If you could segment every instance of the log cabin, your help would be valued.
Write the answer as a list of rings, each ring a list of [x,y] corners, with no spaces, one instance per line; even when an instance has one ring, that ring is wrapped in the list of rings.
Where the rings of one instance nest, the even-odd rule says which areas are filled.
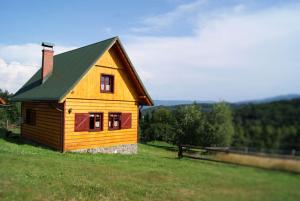
[[[21,130],[21,137],[47,146],[62,152],[70,151],[83,152],[126,153],[137,153],[137,148],[139,115],[140,109],[143,105],[152,106],[153,102],[146,90],[118,37],[114,37],[106,40],[53,56],[54,55],[53,44],[49,43],[42,43],[43,48],[42,53],[42,66],[16,93],[11,100],[21,102],[21,113],[22,117]]]
[[[0,105],[5,105],[6,103],[6,101],[4,100],[5,99],[0,97]]]

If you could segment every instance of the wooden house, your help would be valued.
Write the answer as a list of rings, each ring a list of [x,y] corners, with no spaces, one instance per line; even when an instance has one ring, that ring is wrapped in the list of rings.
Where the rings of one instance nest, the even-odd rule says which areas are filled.
[[[139,110],[142,105],[150,106],[154,105],[123,47],[118,37],[114,37],[106,40],[63,53],[53,56],[53,45],[48,43],[43,43],[42,58],[42,66],[17,93],[13,96],[12,100],[21,102],[21,111],[22,115],[21,134],[22,137],[48,146],[63,152],[68,151],[123,153],[135,153],[137,149]]]
[[[6,103],[6,101],[2,98],[0,96],[0,105],[5,105]]]

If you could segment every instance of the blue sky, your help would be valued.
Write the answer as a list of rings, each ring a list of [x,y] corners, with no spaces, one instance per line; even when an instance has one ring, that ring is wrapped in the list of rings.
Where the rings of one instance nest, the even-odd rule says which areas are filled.
[[[12,1],[0,1],[0,79],[1,87],[14,92],[37,70],[41,62],[40,42],[45,41],[56,43],[55,49],[56,53],[65,51],[114,36],[120,36],[131,59],[153,99],[168,99],[219,100],[235,101],[260,98],[282,94],[296,93],[300,94],[300,83],[298,79],[300,72],[300,25],[300,1],[266,0],[249,1],[241,0],[193,0],[185,1],[181,0],[117,1],[81,1],[77,0],[53,1]]]

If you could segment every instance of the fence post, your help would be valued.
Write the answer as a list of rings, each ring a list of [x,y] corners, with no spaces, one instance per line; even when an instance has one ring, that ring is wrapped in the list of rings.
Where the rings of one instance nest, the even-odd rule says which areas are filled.
[[[178,157],[180,160],[183,156],[183,150],[182,145],[179,145],[178,148]]]
[[[292,151],[291,155],[294,156],[295,156],[295,151],[296,153],[295,149],[292,149]]]

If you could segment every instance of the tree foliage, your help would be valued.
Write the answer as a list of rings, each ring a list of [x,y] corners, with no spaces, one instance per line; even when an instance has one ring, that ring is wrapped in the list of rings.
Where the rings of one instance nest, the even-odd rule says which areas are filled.
[[[246,147],[261,149],[284,149],[288,150],[293,149],[300,150],[300,99],[284,101],[260,104],[233,104],[229,105],[223,102],[216,104],[205,104],[203,108],[201,104],[196,104],[184,106],[152,108],[143,112],[143,118],[141,122],[141,137],[144,141],[159,140],[170,142],[174,144],[188,144],[204,146],[223,146]]]
[[[225,103],[216,104],[212,110],[205,113],[197,103],[190,105],[180,106],[173,110],[169,110],[165,108],[160,108],[156,110],[146,111],[141,122],[141,137],[142,141],[161,140],[167,141],[179,146],[186,144],[190,145],[213,146],[226,146],[230,145],[233,132],[232,117],[230,107]]]
[[[175,131],[173,137],[173,143],[179,145],[186,144],[195,145],[199,144],[200,140],[200,136],[203,130],[204,120],[202,112],[200,110],[198,105],[194,104],[193,105],[185,106],[181,107],[177,110],[173,113],[175,113],[175,117],[176,119],[174,127],[175,127]]]
[[[226,104],[226,103],[222,102],[221,103],[215,104],[211,112],[207,114],[207,119],[206,123],[205,136],[206,136],[202,141],[202,145],[207,146],[230,146],[233,133],[234,133],[234,129],[232,121],[232,115],[230,107]]]
[[[20,105],[19,103],[9,102],[9,98],[14,94],[9,93],[7,90],[4,90],[0,89],[0,97],[5,99],[8,103],[9,107],[1,107],[0,110],[0,127],[4,127],[6,125],[6,121],[8,120],[10,124],[18,124],[19,122],[20,113],[21,113]]]
[[[237,107],[234,112],[234,121],[235,129],[232,146],[243,147],[254,147],[260,149],[266,148],[269,149],[295,149],[300,150],[300,99],[294,99],[296,100],[283,101],[261,104],[249,104]]]

